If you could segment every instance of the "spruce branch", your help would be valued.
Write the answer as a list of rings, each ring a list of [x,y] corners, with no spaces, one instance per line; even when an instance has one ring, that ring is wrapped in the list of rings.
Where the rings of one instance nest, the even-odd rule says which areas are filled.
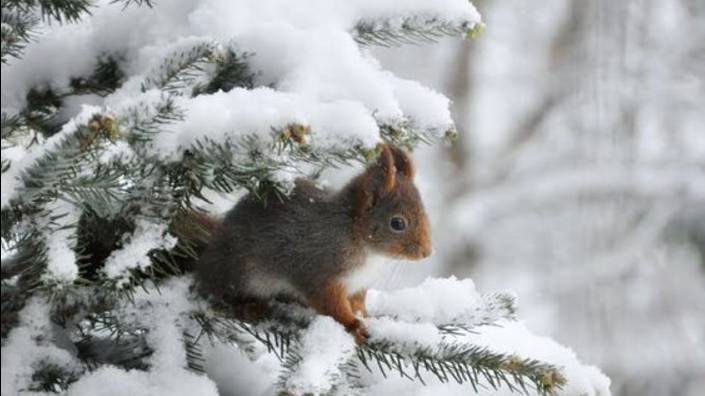
[[[445,130],[430,129],[417,127],[412,120],[407,119],[403,119],[393,123],[385,123],[380,125],[380,133],[383,139],[398,146],[406,147],[412,149],[421,144],[431,145],[444,140],[453,140],[457,134],[455,127],[451,125]]]
[[[195,45],[188,50],[179,51],[167,57],[161,64],[142,84],[142,91],[157,88],[172,94],[197,96],[203,94],[212,94],[219,90],[228,91],[236,87],[253,88],[256,74],[251,71],[248,63],[249,53],[239,53],[231,46],[223,46],[215,42],[206,42]]]
[[[166,96],[152,107],[140,104],[139,109],[128,109],[126,118],[117,118],[110,114],[95,114],[88,123],[77,125],[74,131],[68,134],[38,157],[21,175],[20,193],[14,204],[39,205],[62,194],[70,201],[95,211],[105,216],[116,211],[116,205],[150,173],[143,162],[118,156],[106,163],[101,163],[101,154],[119,139],[126,139],[133,143],[144,143],[157,133],[164,124],[181,118],[180,111],[174,105],[170,97]]]
[[[453,339],[453,333],[447,333],[450,337],[434,347],[418,345],[400,344],[392,340],[376,340],[357,346],[355,361],[346,361],[333,371],[332,383],[352,390],[359,388],[359,364],[371,372],[378,371],[385,377],[394,372],[404,378],[425,384],[428,374],[445,383],[452,381],[471,386],[475,392],[488,386],[494,389],[505,387],[513,392],[527,392],[528,386],[534,389],[541,395],[555,395],[567,381],[558,367],[536,360],[509,354],[495,352],[485,347]],[[288,378],[302,361],[300,340],[303,333],[313,319],[314,313],[296,305],[271,302],[264,308],[258,304],[257,317],[243,318],[242,312],[248,312],[249,308],[228,306],[228,311],[196,312],[190,315],[202,330],[195,342],[204,334],[223,343],[234,343],[244,350],[253,351],[257,343],[276,355],[282,363],[283,370],[279,378],[279,386],[284,390]],[[484,300],[500,311],[497,317],[513,316],[514,311],[513,298],[506,294],[485,295]],[[463,329],[471,329],[473,325],[467,325]]]
[[[0,149],[5,150],[20,146],[24,148],[32,145],[36,140],[37,135],[35,131],[27,127],[24,117],[20,115],[8,115],[4,112],[2,112],[0,121],[1,125],[2,137]],[[1,168],[3,173],[7,172],[10,168],[12,164],[11,160],[3,155]]]
[[[324,350],[320,349],[312,355],[303,344],[300,336],[293,342],[281,361],[281,369],[277,381],[277,388],[285,394],[308,394],[318,390],[323,395],[364,395],[365,385],[361,379],[361,373],[354,350]],[[321,373],[325,378],[326,385],[313,387],[300,377],[311,378],[306,367],[307,361],[311,359],[316,359],[320,353],[327,354],[335,354],[333,360],[328,360],[325,374]],[[314,381],[321,381],[317,377]],[[317,346],[308,345],[309,348]]]
[[[40,279],[43,268],[44,247],[39,236],[31,232],[7,236],[3,235],[3,244],[7,244],[7,251],[16,252],[12,256],[6,257],[2,261],[1,315],[1,329],[0,336],[4,340],[10,330],[16,326],[18,321],[18,315],[28,299],[41,283]]]
[[[106,96],[120,87],[125,77],[124,73],[120,66],[121,57],[113,54],[102,54],[97,60],[93,73],[87,77],[77,77],[72,79],[70,83],[72,91],[62,96],[74,95],[93,94],[101,96]]]
[[[57,116],[62,105],[62,96],[52,89],[30,89],[26,96],[27,104],[25,108],[20,113],[24,123],[27,127],[42,133],[43,136],[47,137],[52,135],[60,130],[62,126],[56,120]]]
[[[202,43],[194,46],[187,51],[181,51],[168,57],[162,63],[159,67],[152,75],[146,78],[142,85],[142,91],[145,92],[150,89],[156,88],[169,93],[181,95],[191,93],[186,90],[193,90],[195,83],[199,77],[203,77],[205,65],[215,62],[217,45],[213,43]]]
[[[423,374],[430,373],[443,383],[453,381],[460,384],[469,383],[476,392],[486,383],[494,389],[504,386],[515,392],[526,391],[527,384],[531,384],[540,395],[553,395],[567,382],[560,370],[554,366],[535,360],[491,351],[487,348],[475,345],[459,343],[443,343],[435,348],[425,347],[418,347],[414,349],[400,348],[392,342],[375,342],[358,347],[358,358],[370,372],[375,367],[386,377],[388,373],[396,371],[402,377],[424,383]]]
[[[193,96],[204,94],[211,94],[220,90],[227,92],[236,87],[240,87],[250,89],[254,87],[254,83],[255,73],[252,72],[247,61],[251,54],[246,52],[241,54],[230,48],[225,49],[227,50],[215,54],[213,58],[215,69],[212,76],[207,84],[197,85],[193,91]]]
[[[46,204],[59,198],[87,212],[93,213],[99,218],[110,218],[121,213],[125,204],[129,204],[129,199],[144,183],[145,178],[149,177],[149,172],[145,172],[145,163],[120,156],[114,158],[105,163],[101,159],[102,152],[116,140],[123,138],[118,122],[113,116],[96,114],[87,123],[78,125],[74,131],[46,150],[27,168],[20,175],[21,181],[18,197],[11,202],[11,208],[26,208],[21,211],[31,220],[49,216],[42,209]],[[174,109],[168,99],[158,104],[155,112],[134,120],[136,124],[136,134],[143,133],[173,117]],[[42,242],[43,236],[52,233],[51,227],[39,221],[29,221],[27,234]],[[37,271],[43,270],[46,257],[46,248],[32,250],[38,252],[32,256],[30,267]],[[173,265],[165,259],[155,261]],[[41,284],[46,288],[52,286],[45,281]],[[169,274],[178,273],[170,270]],[[154,253],[158,257],[165,256]]]
[[[137,321],[125,316],[122,308],[134,301],[112,290],[102,287],[97,283],[85,282],[79,287],[67,288],[62,293],[49,295],[49,301],[53,304],[52,320],[61,327],[73,344],[77,357],[87,370],[93,370],[107,364],[129,369],[146,370],[149,366],[147,359],[154,351],[145,338],[149,330]]]
[[[35,392],[41,392],[62,393],[68,390],[70,385],[78,380],[83,373],[79,370],[72,369],[50,362],[41,361],[38,365],[32,375],[32,383],[27,390]]]
[[[17,10],[28,13],[36,10],[41,14],[43,19],[51,21],[51,19],[60,23],[67,22],[76,22],[86,15],[90,15],[89,9],[92,5],[91,0],[2,0],[3,15],[6,10]]]
[[[284,360],[293,343],[300,335],[301,327],[288,323],[269,320],[260,321],[256,323],[237,317],[231,314],[226,314],[221,311],[209,312],[202,311],[192,313],[191,318],[199,325],[200,331],[196,339],[196,343],[205,335],[211,342],[216,341],[226,344],[235,344],[244,351],[253,354],[256,350],[257,345],[263,346],[267,352],[275,355],[280,361]],[[251,309],[245,306],[244,310]]]
[[[364,20],[357,23],[352,32],[353,38],[361,45],[377,45],[387,47],[400,46],[406,44],[417,44],[437,41],[443,37],[450,36],[461,36],[474,37],[481,32],[482,24],[468,21],[448,21],[436,17],[418,16],[411,16],[396,19],[380,20]]]
[[[132,147],[140,152],[144,151],[145,143],[149,142],[155,135],[161,132],[164,126],[184,119],[184,111],[176,103],[173,95],[165,93],[161,96],[160,100],[155,103],[141,103],[127,109],[118,119],[122,129],[126,132],[126,137],[128,142]]]
[[[105,364],[115,365],[127,369],[146,369],[148,365],[145,359],[152,355],[153,350],[146,342],[144,329],[134,329],[109,312],[105,311],[88,315],[76,325],[81,337],[74,343],[77,350],[77,356],[89,370],[93,370]]]
[[[3,1],[2,8],[2,12],[0,30],[0,57],[3,65],[9,62],[9,57],[20,58],[23,50],[33,37],[34,30],[39,20],[30,12],[18,9],[6,8]]]
[[[512,321],[516,320],[516,299],[514,295],[510,293],[501,292],[482,295],[482,304],[478,305],[472,313],[468,315],[464,315],[461,319],[438,325],[438,329],[444,334],[452,335],[475,334],[477,327],[493,325],[500,321]]]
[[[183,338],[186,355],[186,359],[188,368],[198,373],[203,374],[206,372],[205,367],[205,359],[203,355],[202,348],[196,337],[192,335],[186,329],[183,333]]]
[[[50,205],[45,208],[33,207],[26,208],[21,222],[15,225],[12,232],[11,247],[15,254],[3,262],[8,264],[9,268],[3,275],[3,280],[16,276],[18,287],[14,296],[21,301],[38,291],[48,291],[52,297],[60,294],[73,285],[69,282],[48,276],[47,266],[50,255],[49,239],[59,234],[66,239],[64,242],[71,245],[75,236],[75,225],[68,213],[55,205]],[[14,302],[11,306],[22,306],[24,302],[16,304]]]
[[[231,192],[238,188],[243,188],[263,199],[273,198],[280,199],[287,195],[291,186],[280,183],[276,177],[277,172],[286,172],[302,176],[309,175],[302,165],[308,166],[314,176],[323,169],[364,161],[364,149],[360,144],[349,147],[321,147],[299,143],[285,134],[285,130],[296,129],[295,125],[279,130],[274,130],[269,139],[250,134],[218,142],[207,138],[201,139],[191,146],[184,154],[185,173],[191,176],[198,185],[226,193]]]
[[[2,149],[13,145],[5,143],[11,143],[23,130],[25,126],[23,118],[19,114],[12,115],[2,112],[0,119],[1,132],[1,136],[3,143]]]
[[[115,125],[108,116],[96,114],[89,123],[78,125],[75,130],[41,155],[22,174],[21,192],[17,199],[22,202],[29,204],[39,204],[55,198],[62,192],[76,192],[86,185],[85,170],[90,168],[90,164],[96,163],[99,152],[94,146],[103,146],[109,143],[116,132]],[[102,189],[86,190],[92,194],[86,194],[84,204],[92,207],[96,197],[98,205],[105,201],[110,201],[121,187],[119,179],[114,177],[116,172],[109,169],[105,169],[89,177],[95,182],[99,181],[105,183]],[[106,194],[100,195],[94,195],[99,191]]]
[[[15,253],[3,259],[2,268],[2,281],[9,280],[19,276],[19,282],[15,282],[15,286],[21,283],[27,284],[29,279],[35,279],[28,283],[34,284],[36,280],[41,272],[36,265],[42,263],[43,256],[45,252],[42,243],[40,242],[41,236],[37,234],[37,230],[28,225],[27,222],[20,220],[16,220],[22,227],[7,227],[11,229],[3,237],[3,246],[7,251]],[[23,218],[31,217],[31,214],[24,213]],[[3,211],[4,216],[10,211]],[[19,231],[14,228],[22,228]]]
[[[119,4],[121,3],[123,7],[123,10],[132,5],[134,5],[138,7],[145,6],[152,8],[155,4],[154,0],[112,0],[110,4]]]

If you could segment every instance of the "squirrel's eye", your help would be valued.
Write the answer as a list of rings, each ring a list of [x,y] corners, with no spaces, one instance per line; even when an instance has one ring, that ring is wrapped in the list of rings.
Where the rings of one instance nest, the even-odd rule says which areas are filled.
[[[390,222],[390,226],[393,231],[400,232],[404,231],[406,228],[406,222],[404,218],[399,216],[395,216],[391,218]]]

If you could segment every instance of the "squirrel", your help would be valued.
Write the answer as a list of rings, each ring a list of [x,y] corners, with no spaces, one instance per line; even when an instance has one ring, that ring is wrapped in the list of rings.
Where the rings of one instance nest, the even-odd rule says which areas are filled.
[[[203,294],[222,303],[231,304],[250,299],[260,300],[281,297],[297,300],[321,314],[330,316],[343,325],[360,344],[370,337],[361,319],[367,316],[365,300],[370,281],[369,262],[379,255],[415,260],[428,257],[432,250],[430,225],[419,193],[414,183],[415,169],[410,157],[403,149],[384,143],[380,157],[338,192],[320,188],[310,179],[296,179],[291,195],[281,200],[265,203],[250,193],[242,198],[213,229],[210,240],[195,266],[197,286]]]

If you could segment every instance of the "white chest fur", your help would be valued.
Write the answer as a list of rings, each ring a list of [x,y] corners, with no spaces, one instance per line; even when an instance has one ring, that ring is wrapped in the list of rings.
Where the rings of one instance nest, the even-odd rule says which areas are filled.
[[[374,253],[369,253],[366,262],[362,265],[349,272],[343,279],[343,283],[346,287],[350,295],[362,289],[368,288],[372,286],[377,282],[381,280],[390,272],[391,266],[390,260],[388,257]]]

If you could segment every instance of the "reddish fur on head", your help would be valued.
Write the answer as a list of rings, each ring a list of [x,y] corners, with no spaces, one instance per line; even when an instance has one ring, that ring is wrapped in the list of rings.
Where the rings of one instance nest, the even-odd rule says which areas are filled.
[[[413,182],[415,171],[411,157],[402,149],[385,143],[377,161],[355,180],[354,185],[356,189],[356,215],[357,231],[367,246],[374,251],[392,256],[410,259],[419,259],[429,256],[431,252],[431,242],[430,225],[418,191]],[[394,228],[393,223],[398,225],[401,220],[406,226],[401,231]]]

